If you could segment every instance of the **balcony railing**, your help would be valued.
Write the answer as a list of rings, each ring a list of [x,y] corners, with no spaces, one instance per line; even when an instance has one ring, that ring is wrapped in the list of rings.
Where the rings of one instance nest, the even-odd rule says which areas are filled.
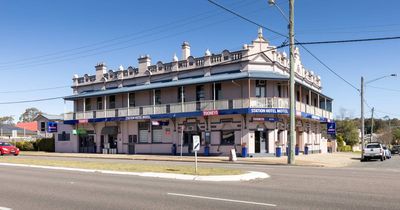
[[[115,117],[137,116],[141,115],[162,114],[174,113],[191,112],[207,110],[221,110],[228,109],[251,108],[289,108],[289,100],[286,98],[281,98],[274,97],[270,98],[260,98],[221,100],[214,100],[198,101],[179,103],[153,105],[132,107],[128,108],[122,108],[102,110],[88,111],[84,112],[68,113],[64,115],[64,120],[79,120],[96,118]],[[298,102],[296,102],[296,110],[323,117],[330,119],[332,119],[332,113],[325,110]]]

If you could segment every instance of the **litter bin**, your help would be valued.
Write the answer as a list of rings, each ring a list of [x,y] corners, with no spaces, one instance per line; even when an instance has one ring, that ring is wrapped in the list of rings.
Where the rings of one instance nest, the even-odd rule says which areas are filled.
[[[171,151],[172,155],[176,156],[177,154],[177,149],[176,144],[173,144],[171,148]]]
[[[309,151],[309,150],[308,146],[305,146],[304,154],[307,155],[308,155]]]
[[[204,149],[204,154],[205,156],[209,156],[209,152],[210,148],[209,146],[205,146]]]
[[[299,147],[297,145],[295,148],[295,154],[296,156],[299,155]]]
[[[280,147],[276,147],[276,157],[281,157],[282,152],[282,148]]]
[[[247,147],[242,147],[242,157],[247,157]]]

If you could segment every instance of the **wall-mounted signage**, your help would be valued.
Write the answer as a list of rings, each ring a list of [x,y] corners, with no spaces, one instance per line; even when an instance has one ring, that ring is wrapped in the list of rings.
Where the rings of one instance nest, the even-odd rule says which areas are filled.
[[[53,133],[57,132],[57,128],[58,128],[57,122],[48,122],[47,125],[47,132],[52,133]]]
[[[219,115],[219,114],[218,110],[204,110],[203,112],[203,116],[215,116]]]

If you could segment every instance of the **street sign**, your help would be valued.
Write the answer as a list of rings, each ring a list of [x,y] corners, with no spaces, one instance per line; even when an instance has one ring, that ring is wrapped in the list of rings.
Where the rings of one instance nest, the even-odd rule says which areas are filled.
[[[196,135],[194,135],[193,138],[193,151],[199,151],[200,149],[200,136]]]
[[[197,153],[200,149],[200,136],[198,135],[194,135],[193,138],[193,150],[195,153],[195,172],[197,175]]]

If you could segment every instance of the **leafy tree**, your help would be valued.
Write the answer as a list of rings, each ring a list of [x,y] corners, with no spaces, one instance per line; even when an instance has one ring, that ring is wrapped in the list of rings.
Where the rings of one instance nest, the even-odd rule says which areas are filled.
[[[4,117],[0,117],[0,125],[14,125],[14,117],[12,116],[2,116]]]
[[[343,134],[339,134],[338,133],[337,138],[338,147],[340,147],[344,146],[344,139],[342,135]]]
[[[341,136],[343,138],[347,145],[353,146],[359,143],[359,133],[358,129],[357,124],[355,121],[351,120],[343,120],[341,121],[337,121],[337,134]]]
[[[22,122],[32,122],[34,118],[38,115],[42,113],[41,111],[36,108],[32,107],[33,108],[27,108],[24,113],[20,116],[19,121]]]

